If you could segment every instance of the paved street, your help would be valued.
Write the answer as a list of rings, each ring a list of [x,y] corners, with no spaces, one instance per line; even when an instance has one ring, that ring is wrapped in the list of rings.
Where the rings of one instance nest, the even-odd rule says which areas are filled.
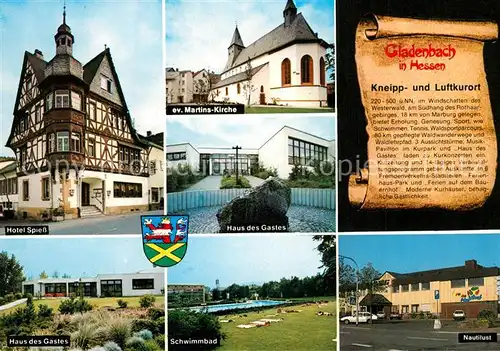
[[[222,176],[207,176],[197,183],[188,188],[187,191],[202,190],[219,190],[221,182]],[[251,186],[254,187],[264,182],[264,180],[256,177],[250,176],[244,176],[249,181]]]
[[[373,325],[365,324],[361,324],[357,327],[354,325],[340,325],[340,347],[341,351],[378,350],[382,351],[423,350],[500,350],[500,343],[458,343],[458,332],[491,332],[491,331],[464,329],[457,328],[455,323],[451,321],[445,321],[442,329],[438,330],[433,330],[433,321],[429,320],[427,321],[405,321],[385,322],[374,323]]]
[[[4,227],[12,225],[18,226],[21,225],[49,225],[49,230],[51,235],[80,234],[86,235],[109,234],[141,234],[141,230],[140,215],[163,215],[163,211],[150,211],[148,212],[134,212],[129,214],[115,215],[76,219],[59,222],[34,222],[12,221],[6,221],[0,222],[0,235],[5,235]]]

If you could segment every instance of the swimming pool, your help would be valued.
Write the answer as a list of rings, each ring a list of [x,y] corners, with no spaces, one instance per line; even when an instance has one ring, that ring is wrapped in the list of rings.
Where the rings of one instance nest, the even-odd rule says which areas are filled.
[[[209,312],[207,313],[222,311],[228,311],[237,309],[248,308],[267,307],[285,304],[285,301],[261,300],[253,300],[243,303],[236,303],[215,305],[196,307],[190,308],[191,310]]]

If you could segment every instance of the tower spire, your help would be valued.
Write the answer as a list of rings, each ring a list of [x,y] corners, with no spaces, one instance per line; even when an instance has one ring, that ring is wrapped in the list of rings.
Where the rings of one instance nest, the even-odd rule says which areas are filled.
[[[66,24],[66,0],[64,0],[63,11],[63,24]]]

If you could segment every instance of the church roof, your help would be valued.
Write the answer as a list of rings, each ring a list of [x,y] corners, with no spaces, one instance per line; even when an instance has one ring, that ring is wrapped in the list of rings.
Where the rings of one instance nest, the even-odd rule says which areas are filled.
[[[225,79],[218,82],[214,85],[212,89],[216,89],[224,86],[236,83],[247,80],[246,72],[244,71],[242,72]],[[269,63],[265,63],[256,67],[252,68],[252,76],[259,72],[262,68],[268,64]]]
[[[223,72],[240,65],[249,59],[253,59],[262,55],[270,53],[274,51],[292,44],[296,42],[316,42],[320,43],[326,47],[327,43],[320,39],[313,31],[302,14],[303,13],[299,13],[290,25],[286,26],[282,23],[270,32],[243,49],[242,50],[233,62],[228,61],[223,71]]]
[[[234,45],[238,45],[239,46],[244,47],[244,45],[240,34],[237,25],[236,27],[233,36],[230,46]]]

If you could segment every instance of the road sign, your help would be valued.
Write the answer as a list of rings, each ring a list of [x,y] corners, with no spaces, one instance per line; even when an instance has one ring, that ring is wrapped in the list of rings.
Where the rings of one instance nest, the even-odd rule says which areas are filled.
[[[350,296],[349,299],[349,304],[352,305],[356,305],[356,297],[354,296]]]
[[[434,290],[434,296],[435,300],[439,300],[440,296],[439,290]]]

